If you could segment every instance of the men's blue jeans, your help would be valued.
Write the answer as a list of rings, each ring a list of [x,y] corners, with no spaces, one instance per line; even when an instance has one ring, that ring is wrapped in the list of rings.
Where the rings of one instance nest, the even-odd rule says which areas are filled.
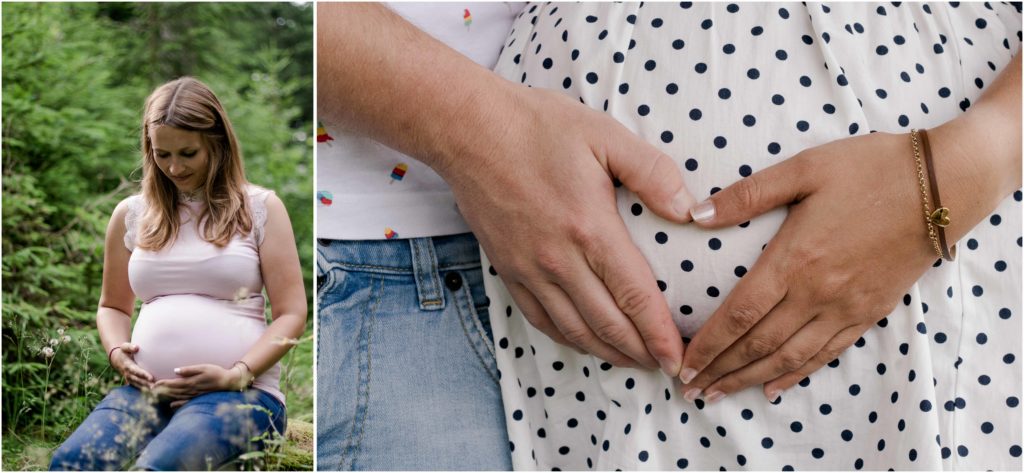
[[[111,391],[76,430],[55,452],[51,460],[50,470],[124,470],[129,468],[160,471],[205,470],[219,469],[244,453],[262,448],[262,441],[252,441],[264,433],[275,431],[283,435],[286,423],[285,407],[270,394],[254,389],[243,392],[231,391],[212,392],[195,397],[177,409],[171,409],[168,402],[159,402],[132,386],[122,386]]]
[[[319,240],[317,255],[318,276],[317,389],[317,469],[325,470],[510,470],[510,457],[489,320],[476,239],[470,233],[453,236],[396,240],[364,241]]]

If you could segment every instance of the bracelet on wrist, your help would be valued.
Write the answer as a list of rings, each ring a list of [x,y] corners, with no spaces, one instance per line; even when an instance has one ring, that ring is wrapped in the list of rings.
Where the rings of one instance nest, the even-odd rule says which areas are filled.
[[[240,372],[242,376],[242,380],[247,382],[238,390],[241,391],[252,388],[256,377],[255,375],[247,363],[241,360],[237,360],[232,366],[232,368],[241,366]],[[246,380],[247,376],[249,378]]]
[[[117,345],[110,349],[107,356],[108,360],[108,364],[112,367],[113,367],[112,359],[112,355],[114,351],[122,348],[121,345]]]
[[[941,206],[933,161],[926,131],[922,130],[912,129],[910,134],[911,138],[921,194],[925,222],[929,238],[935,251],[939,258],[951,261],[955,260],[955,246],[951,251],[947,243],[944,228],[951,223],[949,208]],[[929,189],[936,208],[933,212],[930,206],[928,194]],[[927,168],[927,185],[924,171]],[[924,158],[922,163],[922,154]]]

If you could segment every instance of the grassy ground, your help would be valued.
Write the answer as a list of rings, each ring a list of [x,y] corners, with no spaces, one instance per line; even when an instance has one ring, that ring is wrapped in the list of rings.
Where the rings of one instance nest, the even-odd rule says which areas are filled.
[[[271,466],[274,470],[291,471],[310,471],[313,467],[313,346],[311,316],[305,335],[282,361],[281,387],[287,399],[288,426],[283,444],[277,452],[262,456],[266,464],[258,468],[264,470]],[[51,454],[61,442],[48,441],[29,433],[16,433],[8,431],[3,434],[2,445],[2,471],[34,471],[47,470]],[[68,435],[78,425],[68,425]]]

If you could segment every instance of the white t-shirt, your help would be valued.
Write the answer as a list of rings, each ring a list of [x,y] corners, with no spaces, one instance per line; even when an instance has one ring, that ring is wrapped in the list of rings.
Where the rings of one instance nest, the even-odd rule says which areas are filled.
[[[417,160],[361,135],[345,132],[328,122],[320,122],[317,131],[317,180],[318,238],[349,240],[367,240],[437,236],[468,232],[469,228],[461,216],[449,187],[432,169]],[[524,3],[391,3],[388,7],[422,30],[488,69],[494,66],[514,20]]]

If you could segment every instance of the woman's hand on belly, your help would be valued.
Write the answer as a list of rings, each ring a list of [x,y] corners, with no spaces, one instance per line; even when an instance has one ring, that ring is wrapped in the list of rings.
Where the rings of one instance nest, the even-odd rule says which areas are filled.
[[[692,400],[702,394],[710,403],[732,392],[763,383],[765,396],[770,400],[838,356],[883,317],[890,314],[902,296],[938,258],[927,232],[916,164],[909,134],[872,133],[829,143],[806,151],[734,184],[709,198],[712,211],[700,204],[693,209],[696,223],[709,228],[739,224],[780,205],[792,204],[787,219],[757,261],[688,345],[680,375],[685,399]],[[951,243],[956,241],[993,210],[999,202],[1020,185],[1020,176],[1002,177],[1019,156],[999,156],[962,145],[978,134],[973,124],[957,119],[929,132],[942,204],[951,209],[952,223],[945,229]]]
[[[154,379],[153,375],[136,363],[134,359],[134,354],[140,350],[140,346],[128,342],[124,342],[116,349],[111,353],[110,360],[112,367],[125,378],[128,383],[142,390],[151,390]]]
[[[180,377],[173,379],[166,379],[160,380],[153,384],[152,390],[161,397],[174,400],[172,407],[179,405],[185,401],[201,394],[218,391],[238,390],[244,385],[241,381],[243,374],[236,368],[227,369],[213,364],[201,364],[176,368],[175,373]]]

